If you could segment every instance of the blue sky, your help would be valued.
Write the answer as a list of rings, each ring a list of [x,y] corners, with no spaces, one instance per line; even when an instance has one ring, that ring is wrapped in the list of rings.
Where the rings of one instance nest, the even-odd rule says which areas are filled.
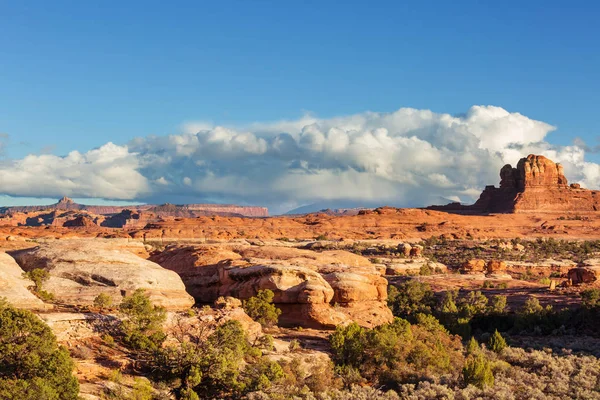
[[[431,1],[408,2],[320,1],[285,2],[265,1],[179,1],[168,4],[163,1],[0,1],[0,132],[9,135],[4,141],[4,158],[15,160],[41,153],[63,156],[74,150],[85,152],[109,142],[125,146],[132,138],[180,133],[185,122],[202,121],[213,125],[244,126],[257,122],[300,119],[306,113],[325,119],[342,115],[356,115],[367,111],[390,112],[409,107],[454,115],[466,113],[472,105],[493,105],[557,127],[544,138],[550,145],[570,145],[577,136],[591,146],[597,145],[600,128],[596,112],[600,100],[600,27],[600,3],[589,1],[571,3],[551,1],[503,2],[465,1],[453,2]],[[594,153],[584,155],[588,162],[600,161]]]

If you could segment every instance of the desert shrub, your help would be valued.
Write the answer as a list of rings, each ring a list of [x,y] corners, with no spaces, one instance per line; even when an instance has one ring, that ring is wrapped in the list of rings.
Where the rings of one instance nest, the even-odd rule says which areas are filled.
[[[505,313],[507,305],[507,297],[502,295],[494,295],[490,300],[487,312],[493,314],[501,314]]]
[[[294,339],[289,343],[288,350],[291,352],[295,352],[301,350],[301,346],[299,341],[295,339]]]
[[[36,268],[22,274],[24,277],[34,282],[34,291],[41,291],[43,287],[43,283],[49,279],[50,275],[45,269]]]
[[[67,350],[57,344],[56,339],[49,327],[42,322],[39,318],[29,311],[13,308],[0,298],[0,399],[47,400],[73,400],[78,398],[79,385],[72,373],[74,365]]]
[[[474,315],[481,314],[485,313],[488,302],[488,299],[479,291],[470,291],[468,295],[459,300],[458,307],[459,315],[464,318],[471,319]]]
[[[127,400],[153,400],[153,389],[151,383],[147,379],[136,377],[131,391],[127,397]]]
[[[281,311],[273,303],[274,294],[271,290],[267,289],[258,291],[257,295],[243,302],[243,307],[246,313],[254,320],[260,323],[264,327],[269,327],[277,324]]]
[[[482,286],[484,289],[489,288],[494,288],[494,286],[493,282],[487,280],[485,281],[484,281]]]
[[[424,276],[428,276],[433,274],[434,273],[434,269],[428,264],[425,264],[421,266],[419,270],[419,275]]]
[[[241,398],[246,392],[259,390],[268,391],[284,377],[281,365],[268,360],[262,356],[259,349],[251,345],[239,321],[229,320],[212,331],[200,323],[191,324],[182,335],[176,337],[177,345],[170,345],[158,350],[153,360],[152,368],[156,379],[173,386],[173,392],[180,396],[184,395],[194,399],[192,392],[201,398]]]
[[[554,311],[551,306],[543,307],[536,298],[530,296],[524,303],[522,307],[518,310],[515,316],[514,325],[513,329],[517,332],[521,332],[525,331],[537,334],[548,334],[561,326],[573,324],[577,319],[570,310],[566,309]]]
[[[477,354],[479,355],[472,356],[467,359],[463,368],[463,378],[466,385],[473,385],[482,389],[493,386],[494,382],[494,377],[491,366],[491,362],[485,358],[484,354]]]
[[[488,344],[490,350],[496,353],[501,353],[507,346],[505,339],[504,339],[500,333],[496,330],[492,336],[490,338]]]
[[[600,289],[596,288],[591,288],[583,290],[580,294],[582,301],[582,305],[587,308],[592,308],[596,307],[600,305]]]
[[[94,306],[100,308],[100,309],[104,309],[108,308],[112,306],[112,299],[108,294],[104,293],[101,293],[97,296],[96,296],[93,302]]]
[[[392,388],[407,382],[415,382],[426,376],[451,375],[461,368],[463,360],[462,345],[458,337],[449,335],[445,328],[431,315],[418,314],[419,323],[412,325],[404,319],[395,318],[393,322],[373,329],[363,328],[354,323],[344,327],[338,327],[330,337],[335,362],[339,366],[352,368],[370,382]]]
[[[153,305],[148,296],[143,289],[137,289],[132,295],[125,297],[119,307],[119,310],[123,319],[120,326],[124,344],[136,350],[147,351],[153,351],[158,349],[166,338],[161,325],[166,321],[166,310],[162,307]]]
[[[430,287],[427,283],[423,283],[416,280],[410,280],[401,284],[397,287],[393,286],[388,286],[388,305],[395,316],[405,318],[413,316],[419,313],[431,313],[432,309],[435,304],[435,299],[434,294]]]
[[[548,286],[551,284],[551,279],[547,277],[544,277],[539,280],[539,282],[540,284]]]
[[[103,334],[102,333],[101,338],[105,344],[109,346],[113,346],[115,342],[113,336],[112,336],[109,334]]]
[[[497,285],[497,288],[502,289],[507,289],[508,287],[508,283],[506,282],[502,282]]]
[[[457,292],[454,290],[449,290],[444,292],[440,301],[437,308],[437,312],[441,315],[448,314],[458,314],[458,308],[456,304]]]
[[[55,296],[51,293],[43,290],[43,284],[49,279],[50,275],[47,270],[37,268],[22,274],[23,277],[30,280],[34,282],[34,287],[33,291],[38,297],[44,301],[49,302],[55,300]]]
[[[480,345],[477,340],[473,337],[472,336],[468,343],[466,348],[466,352],[468,355],[472,355],[477,354],[479,353],[481,349]]]

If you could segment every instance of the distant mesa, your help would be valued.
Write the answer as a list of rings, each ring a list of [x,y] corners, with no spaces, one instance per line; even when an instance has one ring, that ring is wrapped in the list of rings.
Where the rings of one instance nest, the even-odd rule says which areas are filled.
[[[78,227],[89,227],[98,226],[115,228],[134,227],[139,228],[144,226],[148,223],[155,222],[163,218],[173,217],[178,218],[195,218],[203,216],[256,217],[268,217],[268,209],[264,207],[243,206],[220,204],[192,204],[176,205],[167,203],[162,205],[148,205],[108,206],[79,204],[67,197],[63,197],[56,204],[37,206],[26,206],[0,207],[0,224],[18,226],[43,226]]]
[[[431,206],[426,208],[433,210],[469,214],[502,213],[515,213],[541,211],[548,212],[581,211],[600,211],[600,191],[590,190],[581,188],[579,184],[568,184],[562,165],[555,163],[544,156],[532,154],[520,159],[515,169],[509,163],[500,169],[500,187],[486,186],[476,203],[472,205],[463,205],[459,203],[452,203],[442,206]]]

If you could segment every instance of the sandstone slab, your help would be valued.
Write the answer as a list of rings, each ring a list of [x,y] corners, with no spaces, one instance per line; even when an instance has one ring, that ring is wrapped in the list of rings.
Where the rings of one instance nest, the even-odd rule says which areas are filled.
[[[55,295],[57,301],[74,305],[92,305],[95,297],[101,293],[105,293],[111,296],[117,305],[124,296],[129,295],[137,289],[145,289],[153,302],[171,310],[186,309],[194,304],[193,298],[185,291],[185,287],[180,277],[175,273],[161,267],[157,264],[143,259],[122,248],[120,243],[97,239],[89,240],[78,239],[51,241],[41,244],[37,247],[13,252],[12,254],[23,270],[28,271],[38,268],[47,270],[50,274],[50,278],[44,285],[44,289]]]
[[[24,272],[21,268],[11,256],[5,253],[0,253],[0,297],[4,297],[14,307],[27,309],[38,310],[51,309],[52,305],[46,304],[32,293],[28,288],[34,284],[31,281],[22,277]]]

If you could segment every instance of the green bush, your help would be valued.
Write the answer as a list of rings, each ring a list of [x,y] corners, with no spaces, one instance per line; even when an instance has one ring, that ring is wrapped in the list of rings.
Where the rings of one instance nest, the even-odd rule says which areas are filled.
[[[583,290],[580,294],[582,301],[583,306],[587,308],[592,308],[596,307],[600,305],[600,289],[596,288],[591,288]]]
[[[468,355],[473,355],[478,354],[481,350],[480,344],[477,341],[477,340],[473,337],[472,336],[467,346],[466,351]]]
[[[73,400],[78,398],[79,385],[72,373],[74,365],[67,350],[57,344],[55,337],[49,327],[42,322],[39,318],[29,311],[13,308],[0,298],[0,399],[41,400]]]
[[[260,290],[257,295],[243,302],[243,307],[246,313],[254,320],[260,323],[264,327],[270,327],[277,324],[281,311],[273,303],[274,294],[271,290],[268,289],[264,290]]]
[[[158,349],[166,338],[166,334],[163,331],[162,326],[166,319],[166,310],[162,307],[153,305],[148,296],[143,289],[137,289],[132,295],[125,297],[119,308],[122,317],[121,328],[124,343],[135,350],[150,351]]]
[[[459,370],[463,363],[462,345],[458,337],[449,335],[444,327],[431,315],[417,314],[418,324],[413,325],[404,319],[396,318],[389,324],[385,324],[373,329],[363,328],[354,323],[344,327],[338,327],[330,337],[334,360],[338,367],[345,369],[350,368],[359,372],[368,382],[392,388],[397,388],[404,383],[418,382],[423,376],[452,374]]]
[[[108,294],[104,293],[101,293],[97,296],[96,296],[93,303],[95,307],[97,307],[101,309],[105,309],[111,307],[112,305],[112,299]]]
[[[490,361],[481,354],[469,357],[466,361],[463,370],[463,378],[466,385],[473,385],[482,389],[493,386],[494,384],[494,376],[492,370]]]
[[[488,313],[497,314],[504,314],[506,310],[507,304],[507,297],[502,295],[493,295],[489,303],[488,309]]]
[[[37,268],[23,274],[24,277],[33,281],[35,286],[34,290],[37,292],[42,290],[44,281],[45,283],[50,277],[49,272],[43,269]]]
[[[23,274],[23,277],[30,280],[34,282],[34,287],[33,291],[38,297],[44,301],[49,302],[55,300],[55,296],[51,293],[43,290],[43,283],[49,279],[50,275],[47,270],[37,268]]]
[[[489,347],[489,349],[496,353],[501,353],[507,346],[507,344],[505,340],[500,333],[496,330],[492,336],[490,338],[488,343]]]
[[[395,316],[405,318],[413,316],[419,313],[431,313],[433,307],[435,303],[435,299],[434,294],[430,287],[427,283],[423,283],[416,280],[410,280],[397,286],[388,285],[388,305]]]

